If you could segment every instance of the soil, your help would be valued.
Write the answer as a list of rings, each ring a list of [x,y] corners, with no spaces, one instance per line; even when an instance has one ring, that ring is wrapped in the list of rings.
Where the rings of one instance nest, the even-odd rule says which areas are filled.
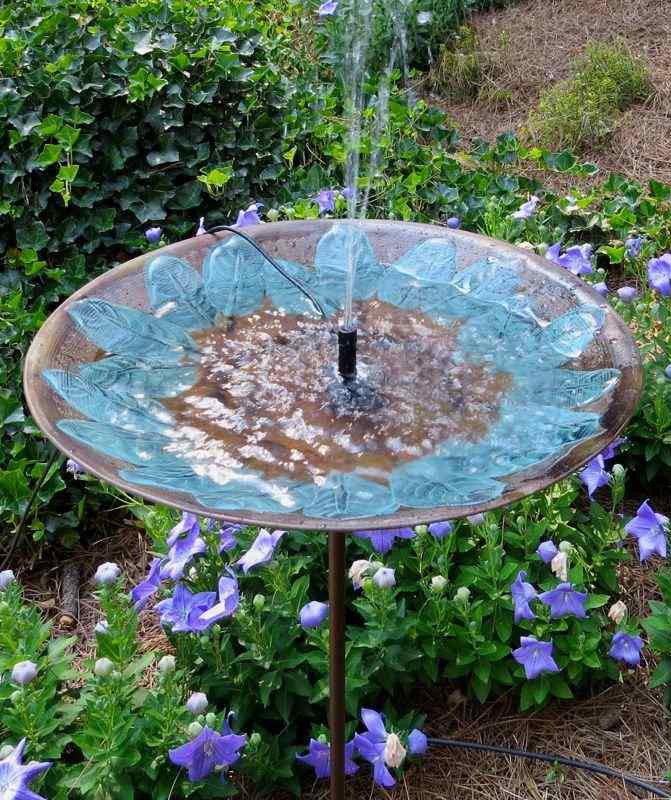
[[[476,137],[492,140],[501,133],[511,131],[523,135],[528,112],[534,108],[543,89],[569,76],[572,61],[583,53],[588,43],[620,39],[648,65],[655,92],[649,100],[626,111],[610,141],[600,149],[583,153],[584,160],[597,163],[601,169],[597,180],[603,180],[611,171],[646,182],[649,178],[671,183],[671,3],[667,0],[527,0],[473,18],[471,23],[477,31],[480,48],[495,63],[494,88],[509,91],[509,101],[505,107],[495,108],[483,102],[452,102],[432,93],[430,100],[444,109],[454,121],[466,145]]]

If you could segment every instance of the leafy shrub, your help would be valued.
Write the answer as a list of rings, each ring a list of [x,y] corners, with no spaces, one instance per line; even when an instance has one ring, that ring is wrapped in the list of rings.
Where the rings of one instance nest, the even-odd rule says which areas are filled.
[[[578,150],[601,143],[611,134],[617,125],[619,113],[635,103],[645,100],[653,91],[647,68],[621,44],[599,44],[589,45],[585,56],[574,63],[574,76],[546,90],[541,96],[537,110],[529,116],[529,128],[532,135],[547,146],[564,147]]]

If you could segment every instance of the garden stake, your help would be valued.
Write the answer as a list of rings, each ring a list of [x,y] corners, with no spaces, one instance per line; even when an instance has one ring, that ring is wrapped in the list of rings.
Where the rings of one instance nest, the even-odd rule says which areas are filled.
[[[345,695],[346,683],[345,660],[345,568],[346,534],[342,532],[329,532],[328,537],[329,565],[330,640],[329,654],[330,664],[329,726],[330,730],[330,792],[331,800],[344,800],[345,761],[345,712],[346,706]]]

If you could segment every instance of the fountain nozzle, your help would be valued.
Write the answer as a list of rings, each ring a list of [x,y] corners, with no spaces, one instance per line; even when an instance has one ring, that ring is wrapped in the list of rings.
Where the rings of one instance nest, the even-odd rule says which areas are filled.
[[[356,362],[357,340],[357,327],[347,328],[343,327],[338,329],[338,370],[340,374],[345,382],[355,381],[357,373]]]

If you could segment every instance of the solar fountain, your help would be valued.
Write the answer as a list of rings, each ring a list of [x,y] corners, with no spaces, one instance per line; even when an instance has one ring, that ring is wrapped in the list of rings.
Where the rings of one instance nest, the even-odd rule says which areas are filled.
[[[211,517],[266,527],[329,532],[331,797],[344,797],[346,533],[363,529],[397,528],[484,512],[544,488],[579,468],[620,432],[635,409],[642,385],[639,357],[626,326],[602,298],[572,274],[530,252],[477,235],[436,226],[395,222],[313,220],[265,224],[245,229],[252,242],[227,230],[195,237],[133,259],[95,279],[58,307],[36,336],[25,361],[25,392],[34,419],[52,442],[98,478],[151,500]],[[344,321],[345,287],[349,276],[352,303]]]

